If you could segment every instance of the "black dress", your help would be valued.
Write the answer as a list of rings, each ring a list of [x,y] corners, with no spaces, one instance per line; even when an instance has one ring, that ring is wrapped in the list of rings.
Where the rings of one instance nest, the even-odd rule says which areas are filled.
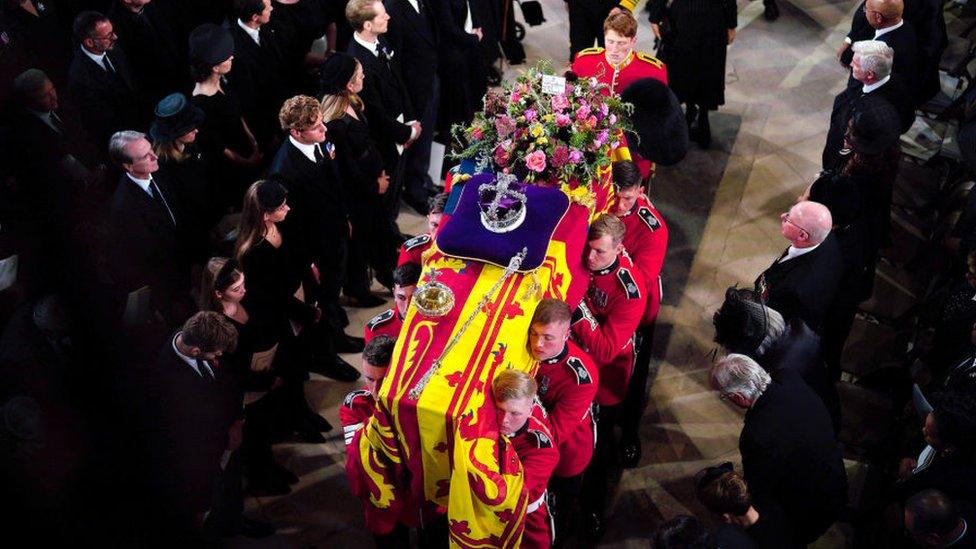
[[[225,148],[244,158],[251,156],[251,144],[243,124],[241,104],[233,94],[223,91],[210,96],[202,95],[193,95],[192,100],[195,105],[203,110],[205,116],[197,138],[205,155],[212,160],[210,175],[212,181],[217,182],[217,192],[223,205],[240,207],[245,189],[258,178],[258,169],[238,165],[227,159],[224,154]]]
[[[194,143],[189,143],[184,148],[185,157],[181,162],[171,158],[159,158],[159,173],[165,176],[184,214],[185,226],[184,235],[189,255],[195,261],[205,259],[209,252],[208,239],[209,229],[219,218],[219,208],[211,180],[208,160]]]
[[[727,31],[737,27],[736,1],[732,0],[674,0],[668,8],[666,0],[650,0],[648,4],[649,17],[652,22],[659,24],[666,20],[671,30],[665,35],[660,58],[667,63],[669,84],[681,102],[695,104],[713,110],[724,103],[726,52],[728,42]]]
[[[377,278],[383,285],[392,285],[392,271],[395,267],[397,256],[396,225],[384,206],[383,195],[379,194],[377,180],[384,169],[383,158],[370,136],[369,129],[362,113],[357,111],[357,118],[346,113],[339,118],[328,122],[328,134],[336,149],[336,156],[344,187],[342,192],[349,200],[353,230],[350,254],[348,284],[357,282],[363,276],[357,271],[368,263],[377,271]],[[368,292],[368,284],[364,287],[355,287],[353,291]],[[394,192],[392,181],[387,193]]]
[[[301,247],[290,245],[288,239],[283,239],[281,247],[276,248],[264,238],[248,250],[241,259],[242,268],[246,278],[248,291],[245,300],[245,305],[262,308],[270,314],[274,325],[284,332],[290,329],[286,322],[290,320],[302,325],[313,322],[315,314],[314,307],[298,299],[295,294],[301,284],[306,296],[313,295],[312,290],[314,283],[311,276],[310,267],[311,261],[302,251]]]

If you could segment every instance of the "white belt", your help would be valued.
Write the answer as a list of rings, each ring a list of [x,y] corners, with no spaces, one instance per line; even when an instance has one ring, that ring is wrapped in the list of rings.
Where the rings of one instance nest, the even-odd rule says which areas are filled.
[[[527,508],[526,514],[532,513],[540,508],[545,502],[547,495],[547,491],[544,491],[540,497],[536,500],[530,503]]]

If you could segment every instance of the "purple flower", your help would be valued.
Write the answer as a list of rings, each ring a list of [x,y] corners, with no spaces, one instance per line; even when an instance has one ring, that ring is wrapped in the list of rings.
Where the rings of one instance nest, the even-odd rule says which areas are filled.
[[[553,110],[557,112],[561,112],[570,107],[569,102],[565,95],[556,95],[552,97],[550,104]]]
[[[530,122],[535,120],[537,117],[537,111],[533,109],[527,109],[524,113],[526,120]]]
[[[600,131],[596,139],[598,143],[602,144],[606,143],[609,137],[609,129],[605,129]]]
[[[591,109],[589,105],[584,102],[575,112],[577,120],[581,121],[587,119],[591,112]]]
[[[495,120],[495,126],[499,138],[503,138],[506,137],[514,131],[516,127],[516,124],[514,119],[507,115],[500,115]]]
[[[582,152],[576,149],[572,149],[569,153],[569,159],[570,163],[574,164],[578,163],[582,160],[583,156]]]

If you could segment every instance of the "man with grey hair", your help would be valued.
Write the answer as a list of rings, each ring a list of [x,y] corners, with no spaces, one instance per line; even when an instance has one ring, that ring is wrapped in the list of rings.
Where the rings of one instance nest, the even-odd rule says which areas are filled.
[[[180,209],[168,184],[154,174],[158,169],[158,159],[144,134],[133,131],[120,131],[112,135],[109,141],[109,156],[124,172],[109,203],[109,223],[112,228],[108,244],[109,268],[120,294],[125,295],[144,286],[150,287],[152,306],[174,325],[184,320],[193,309],[189,297],[189,270],[180,241],[181,229]]]
[[[845,146],[844,139],[850,121],[867,97],[884,99],[897,112],[901,122],[901,132],[907,131],[914,120],[914,103],[913,95],[908,88],[905,75],[892,73],[895,50],[880,40],[857,41],[853,46],[854,55],[850,65],[852,74],[847,88],[835,97],[826,143],[822,156],[823,169],[835,168],[847,160],[849,149]]]
[[[817,333],[821,331],[825,314],[837,291],[844,271],[844,263],[838,243],[831,232],[832,222],[830,211],[822,204],[810,201],[800,201],[780,216],[782,235],[791,243],[786,251],[755,280],[755,290],[762,300],[788,320],[800,318]]]
[[[821,401],[796,373],[789,370],[774,380],[753,358],[740,354],[730,354],[716,362],[710,372],[710,383],[723,399],[747,410],[739,442],[744,475],[753,496],[775,500],[783,509],[793,528],[795,545],[804,546],[820,537],[831,525],[847,501],[847,479],[840,451],[832,430],[830,417]]]

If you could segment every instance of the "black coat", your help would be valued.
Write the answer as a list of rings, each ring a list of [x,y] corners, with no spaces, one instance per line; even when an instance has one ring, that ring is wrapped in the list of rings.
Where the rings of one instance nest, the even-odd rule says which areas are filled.
[[[120,291],[127,293],[148,284],[153,291],[154,301],[166,302],[174,293],[186,291],[189,274],[185,268],[185,262],[179,242],[180,213],[177,198],[163,177],[156,175],[153,179],[164,195],[177,221],[175,225],[162,205],[152,198],[127,176],[123,174],[109,203],[108,220],[111,232],[107,250],[110,271]]]
[[[894,50],[892,74],[898,74],[908,82],[917,82],[920,74],[919,69],[919,57],[917,37],[911,24],[906,20],[902,26],[892,31],[887,32],[879,37],[878,40],[884,42]],[[874,29],[868,26],[871,32],[859,40],[868,40],[874,37]],[[852,74],[848,81],[848,86],[855,85],[855,81]],[[849,56],[853,58],[852,48]]]
[[[283,62],[282,70],[287,82],[287,89],[294,93],[301,93],[314,96],[317,91],[317,84],[306,66],[306,56],[310,51],[313,42],[324,35],[331,21],[331,15],[325,2],[318,0],[302,0],[293,4],[275,2],[269,24],[275,31]]]
[[[829,414],[836,433],[840,425],[840,406],[839,397],[835,385],[830,381],[821,351],[820,337],[800,320],[795,319],[788,324],[787,331],[762,354],[755,360],[775,379],[779,379],[791,372],[799,375],[820,398]]]
[[[833,105],[825,147],[822,153],[822,165],[824,169],[836,168],[844,159],[839,152],[844,147],[844,138],[849,122],[857,110],[858,102],[865,97],[882,97],[897,111],[902,123],[900,130],[902,134],[910,128],[915,118],[914,109],[914,100],[911,92],[906,85],[906,80],[902,75],[892,74],[889,81],[867,94],[863,93],[863,84],[855,80],[854,85],[850,85],[842,92],[836,96]]]
[[[817,396],[797,374],[788,371],[772,382],[747,412],[739,443],[745,478],[754,497],[770,497],[779,503],[793,526],[795,539],[808,543],[820,536],[833,522],[839,510],[847,502],[847,480],[840,450],[834,437],[829,414]]]
[[[439,46],[440,48],[439,30],[435,22],[435,15],[427,1],[419,0],[420,14],[405,0],[385,0],[386,8],[390,18],[388,32],[383,36],[393,49],[401,58],[401,65],[411,68],[402,74],[405,87],[416,116],[421,117],[433,92],[433,83],[438,72]],[[433,131],[425,127],[424,131]]]
[[[122,130],[139,130],[144,128],[147,115],[142,116],[139,111],[140,99],[136,81],[132,75],[126,56],[117,44],[114,49],[106,54],[117,71],[115,75],[109,73],[79,49],[75,53],[69,72],[69,84],[68,91],[73,104],[77,107],[83,125],[89,132],[101,150],[107,150],[108,140],[114,132]]]
[[[9,26],[9,35],[2,42],[15,44],[22,50],[27,66],[43,70],[58,88],[64,86],[67,81],[69,63],[72,57],[70,34],[62,27],[61,17],[65,15],[55,2],[32,0],[38,12],[37,17],[20,8],[6,8],[2,14]]]
[[[147,395],[151,435],[154,469],[153,481],[162,489],[164,495],[175,504],[184,506],[184,511],[201,512],[210,507],[214,484],[220,469],[220,459],[228,443],[228,429],[241,411],[233,409],[234,395],[226,375],[215,366],[216,379],[212,379],[205,373],[199,374],[173,351],[173,342],[174,336],[166,340],[152,368]]]
[[[480,44],[476,36],[465,32],[463,27],[469,6],[464,0],[431,0],[430,5],[435,15],[440,35],[441,46],[440,51],[441,103],[438,118],[438,130],[449,129],[453,123],[469,123],[475,112],[481,109],[481,101],[485,88],[485,70],[480,50]],[[471,10],[472,24],[474,28],[485,28],[483,13],[476,8]]]
[[[669,84],[681,102],[699,104],[713,110],[724,103],[726,53],[728,41],[727,31],[738,26],[735,0],[675,0],[668,8],[666,0],[651,0],[647,8],[652,22],[659,23],[666,20],[669,31],[662,46],[661,58],[667,65]]]
[[[258,33],[261,41],[260,47],[234,20],[228,26],[234,41],[234,57],[233,66],[228,76],[229,81],[235,95],[240,102],[246,120],[260,145],[266,147],[281,131],[278,116],[279,110],[289,95],[283,70],[282,54],[277,44],[276,30],[269,25],[263,25]]]
[[[756,290],[766,297],[768,306],[780,312],[787,321],[799,317],[812,329],[817,332],[822,329],[824,316],[838,289],[844,270],[842,255],[835,236],[831,233],[815,250],[783,262],[778,260],[756,279]]]
[[[353,39],[349,44],[347,53],[360,61],[364,72],[363,90],[359,94],[364,104],[364,109],[374,141],[381,151],[387,171],[393,176],[400,156],[395,145],[407,143],[411,135],[411,127],[397,120],[399,115],[405,121],[417,119],[410,104],[410,100],[400,74],[399,63],[399,53],[395,53],[389,61],[375,55]],[[380,45],[385,44],[381,38]]]
[[[279,149],[269,169],[272,178],[281,183],[289,192],[288,200],[291,210],[281,227],[285,237],[301,244],[314,261],[321,267],[334,263],[328,259],[333,257],[336,247],[348,239],[348,229],[349,209],[335,161],[326,156],[320,163],[314,163],[292,144],[287,138]]]
[[[119,39],[118,43],[123,46],[131,64],[132,71],[143,93],[144,107],[153,108],[158,100],[172,92],[190,93],[192,87],[186,57],[185,46],[181,48],[181,43],[168,14],[165,3],[152,2],[143,7],[141,13],[137,14],[121,5],[121,0],[116,0],[107,14]]]

